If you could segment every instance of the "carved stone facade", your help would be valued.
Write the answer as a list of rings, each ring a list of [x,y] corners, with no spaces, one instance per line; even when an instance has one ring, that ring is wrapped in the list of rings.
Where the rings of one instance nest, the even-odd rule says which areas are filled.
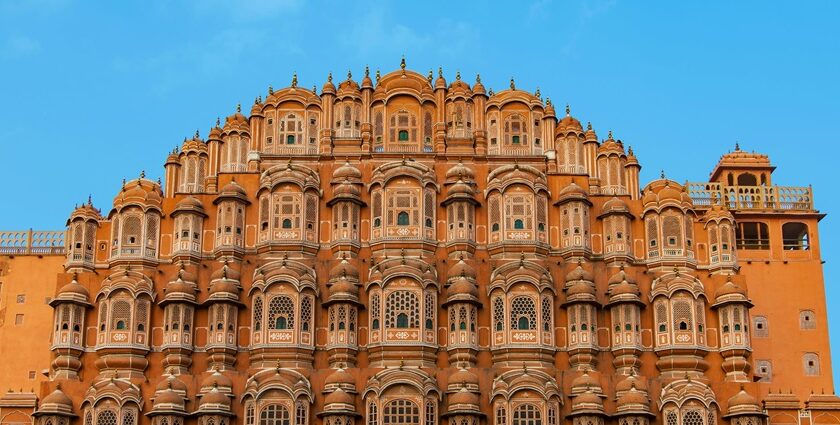
[[[644,424],[689,425],[783,423],[804,413],[810,388],[832,388],[817,225],[810,189],[772,187],[768,157],[739,150],[723,155],[709,183],[683,185],[663,177],[641,187],[637,157],[611,134],[603,140],[566,111],[557,119],[552,103],[514,86],[496,93],[457,78],[451,83],[405,69],[355,82],[350,75],[336,87],[330,78],[319,93],[296,85],[257,98],[248,117],[238,111],[213,127],[205,141],[197,135],[167,157],[163,184],[142,177],[124,183],[107,215],[87,204],[75,210],[68,221],[67,260],[54,301],[53,364],[36,415],[38,424],[130,425],[421,424],[477,425]],[[756,293],[799,284],[803,269],[813,290],[789,297]],[[825,396],[807,411],[811,416],[840,406],[835,398]],[[769,334],[789,346],[771,349],[763,340]],[[794,389],[786,401],[775,391]],[[755,365],[774,363],[773,374]]]

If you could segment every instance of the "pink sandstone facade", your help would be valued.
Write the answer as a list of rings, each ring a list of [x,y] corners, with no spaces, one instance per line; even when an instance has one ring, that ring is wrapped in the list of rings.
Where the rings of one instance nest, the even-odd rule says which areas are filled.
[[[57,269],[49,323],[31,337],[49,342],[48,374],[31,396],[13,390],[0,400],[0,415],[12,409],[40,425],[228,425],[393,425],[589,425],[840,424],[840,401],[833,393],[818,224],[811,189],[774,185],[769,157],[736,149],[722,156],[707,182],[681,184],[664,177],[640,186],[638,158],[609,132],[605,139],[573,117],[568,107],[558,115],[550,101],[515,87],[494,93],[481,84],[412,72],[403,65],[395,72],[325,84],[320,92],[292,85],[256,99],[248,117],[238,110],[214,126],[204,140],[197,134],[166,157],[164,181],[126,180],[111,204],[101,211],[88,202],[73,210],[67,223],[64,268]],[[5,251],[16,262],[26,253]]]

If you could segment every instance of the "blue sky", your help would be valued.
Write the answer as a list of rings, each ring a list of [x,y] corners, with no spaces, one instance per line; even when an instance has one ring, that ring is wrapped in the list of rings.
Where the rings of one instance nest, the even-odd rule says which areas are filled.
[[[778,167],[773,180],[780,185],[813,185],[818,209],[829,213],[820,228],[833,331],[835,378],[840,377],[840,200],[836,194],[834,151],[839,123],[840,73],[840,2],[649,2],[612,1],[566,2],[547,0],[501,4],[446,1],[352,3],[254,0],[246,1],[209,0],[196,3],[152,0],[140,2],[82,2],[67,0],[0,0],[0,179],[4,184],[4,208],[0,208],[0,229],[61,229],[73,205],[92,195],[96,206],[107,210],[123,179],[136,177],[142,169],[153,178],[162,176],[166,153],[198,129],[205,135],[217,117],[231,114],[239,101],[249,109],[254,97],[266,94],[268,85],[286,86],[296,70],[302,87],[322,86],[329,71],[343,77],[349,68],[359,78],[366,64],[385,72],[397,68],[403,53],[410,67],[424,73],[441,65],[450,81],[458,69],[468,82],[480,71],[484,86],[502,90],[514,76],[518,88],[540,91],[557,105],[571,104],[574,116],[591,123],[602,136],[610,129],[634,149],[641,162],[643,183],[664,172],[678,181],[706,179],[720,155],[740,143],[742,149],[767,153]],[[29,205],[24,211],[10,206]]]

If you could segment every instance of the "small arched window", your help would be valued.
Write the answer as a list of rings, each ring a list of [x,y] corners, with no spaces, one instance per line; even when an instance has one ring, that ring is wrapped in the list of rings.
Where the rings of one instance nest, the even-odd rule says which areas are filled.
[[[815,329],[816,327],[815,315],[813,311],[809,310],[804,310],[800,312],[800,329]]]
[[[121,321],[117,321],[116,325],[116,329],[119,330],[125,330],[126,326],[124,321],[120,320]]]
[[[407,314],[403,313],[399,313],[397,316],[397,320],[396,327],[399,328],[408,328],[408,318]]]
[[[287,218],[282,221],[282,228],[287,229],[293,228],[292,227],[292,220]]]
[[[803,356],[803,360],[804,374],[807,376],[816,376],[820,375],[820,369],[819,358],[817,354],[813,353],[807,353]]]
[[[523,220],[520,219],[516,219],[514,222],[514,229],[521,230],[519,229],[524,229],[524,224]]]
[[[406,211],[402,211],[398,213],[397,220],[397,225],[404,226],[409,225],[409,215]]]
[[[512,425],[542,425],[541,414],[539,409],[534,404],[523,404],[514,408]]]
[[[409,132],[406,130],[400,130],[398,133],[398,140],[401,142],[407,142],[409,139]]]

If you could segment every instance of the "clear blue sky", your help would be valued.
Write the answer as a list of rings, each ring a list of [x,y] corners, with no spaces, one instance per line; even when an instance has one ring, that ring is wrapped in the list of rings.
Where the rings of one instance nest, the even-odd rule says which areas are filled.
[[[834,178],[840,95],[840,2],[665,2],[597,1],[579,3],[552,1],[513,2],[504,9],[493,3],[379,1],[368,5],[336,2],[206,0],[194,4],[169,1],[117,2],[84,2],[65,0],[0,0],[0,176],[4,189],[0,229],[61,229],[73,205],[92,195],[96,206],[107,210],[124,177],[135,178],[143,168],[152,179],[162,175],[166,153],[197,129],[205,136],[217,117],[231,114],[239,101],[247,112],[255,96],[266,94],[268,85],[285,87],[296,70],[302,87],[322,86],[329,71],[343,77],[349,68],[359,78],[366,64],[387,71],[395,69],[404,53],[409,67],[424,72],[441,66],[450,80],[458,69],[468,82],[480,71],[485,86],[502,90],[513,75],[519,89],[539,89],[557,105],[571,104],[575,116],[591,123],[602,136],[610,129],[634,149],[641,162],[643,183],[657,177],[661,169],[678,181],[705,179],[720,155],[739,142],[742,148],[767,153],[778,167],[773,181],[788,185],[813,185],[819,210],[829,213],[820,226],[833,333],[835,377],[840,377],[840,199]]]

